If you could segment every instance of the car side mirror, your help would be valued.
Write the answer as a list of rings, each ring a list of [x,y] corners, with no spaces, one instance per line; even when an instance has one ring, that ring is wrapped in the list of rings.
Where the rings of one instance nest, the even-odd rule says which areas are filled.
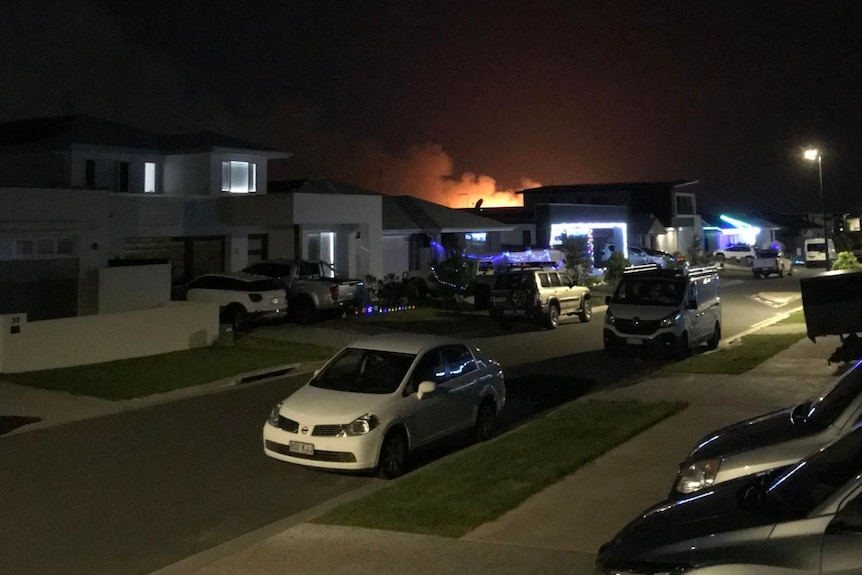
[[[605,298],[605,304],[608,305],[610,304],[612,300],[612,296],[608,295],[606,295]]]
[[[425,395],[429,395],[433,393],[436,389],[436,383],[429,381],[424,381],[419,384],[417,392],[417,399],[421,400]]]
[[[693,300],[687,300],[686,304],[686,308],[690,310],[695,310],[699,307],[697,301],[692,299]]]

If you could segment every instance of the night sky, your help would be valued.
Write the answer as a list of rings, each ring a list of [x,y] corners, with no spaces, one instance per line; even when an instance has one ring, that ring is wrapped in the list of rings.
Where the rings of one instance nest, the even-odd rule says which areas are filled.
[[[829,211],[862,211],[862,50],[862,3],[855,1],[530,1],[361,1],[221,0],[3,1],[0,36],[0,121],[73,113],[86,113],[160,132],[215,131],[296,154],[272,166],[272,178],[326,177],[391,194],[411,194],[456,207],[468,207],[482,197],[486,206],[507,204],[516,197],[507,192],[531,186],[653,180],[696,180],[700,210],[820,211],[817,166],[802,159],[802,149],[815,144],[823,150],[823,186]]]

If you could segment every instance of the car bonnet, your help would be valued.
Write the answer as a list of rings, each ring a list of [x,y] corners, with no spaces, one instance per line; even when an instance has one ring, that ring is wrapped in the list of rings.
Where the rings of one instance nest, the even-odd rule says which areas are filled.
[[[752,419],[746,420],[718,430],[703,437],[687,458],[686,463],[700,460],[721,458],[734,454],[788,441],[807,435],[812,431],[803,424],[793,423],[790,416],[793,408],[788,408],[762,415]]]
[[[697,563],[699,558],[719,554],[727,559],[737,558],[743,560],[743,554],[751,555],[758,542],[765,542],[774,526],[776,519],[766,514],[755,513],[743,507],[738,500],[738,494],[753,478],[745,477],[715,486],[702,493],[678,500],[667,500],[650,508],[623,528],[612,540],[600,549],[598,563],[605,566],[622,565],[633,562],[682,563]]]
[[[317,388],[307,384],[284,400],[280,413],[284,416],[301,422],[311,420],[315,423],[346,424],[367,413],[371,413],[379,416],[386,405],[392,402],[393,394],[371,394],[339,391]]]

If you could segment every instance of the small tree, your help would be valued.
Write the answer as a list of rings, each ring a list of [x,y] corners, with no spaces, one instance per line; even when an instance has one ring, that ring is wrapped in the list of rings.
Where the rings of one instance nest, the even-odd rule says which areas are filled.
[[[609,291],[613,292],[616,288],[622,278],[625,268],[630,265],[630,261],[624,257],[620,251],[614,251],[611,256],[607,261],[607,265],[605,273],[605,280],[608,286]]]
[[[450,256],[436,265],[434,269],[439,286],[439,290],[445,302],[456,303],[458,297],[468,295],[474,280],[474,262],[462,254],[452,252]]]
[[[853,253],[848,251],[838,252],[835,261],[832,265],[832,270],[843,270],[862,269],[862,266]]]
[[[592,276],[590,274],[593,263],[589,253],[589,246],[587,236],[570,236],[563,234],[561,238],[561,243],[560,248],[564,253],[564,270],[568,277],[577,284],[582,285],[588,285]]]
[[[703,258],[703,252],[701,238],[699,235],[694,235],[688,247],[688,259],[692,266],[702,262]]]

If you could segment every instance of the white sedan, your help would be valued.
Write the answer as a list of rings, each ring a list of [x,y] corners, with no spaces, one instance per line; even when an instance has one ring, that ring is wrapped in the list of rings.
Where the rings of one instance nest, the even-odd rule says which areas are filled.
[[[264,453],[274,459],[312,467],[345,470],[375,470],[384,478],[398,477],[406,471],[410,452],[457,432],[471,431],[475,440],[484,440],[491,436],[498,415],[506,401],[503,370],[498,363],[486,357],[475,346],[458,339],[422,334],[400,334],[375,336],[356,341],[339,352],[303,387],[273,408],[263,430]]]

